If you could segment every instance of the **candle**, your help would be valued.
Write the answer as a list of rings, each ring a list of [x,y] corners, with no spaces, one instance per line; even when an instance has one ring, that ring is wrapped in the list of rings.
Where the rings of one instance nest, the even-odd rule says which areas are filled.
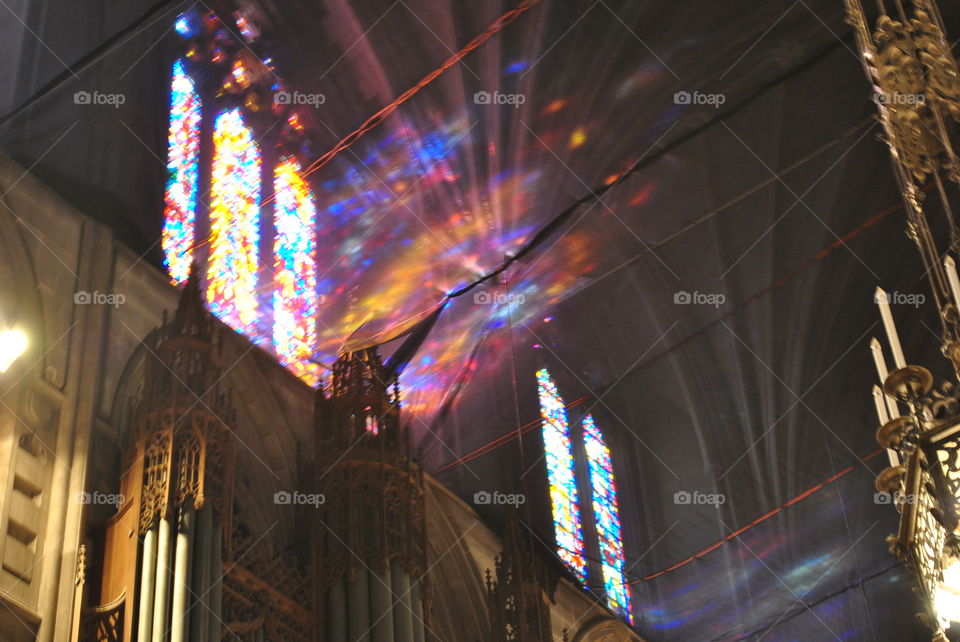
[[[872,338],[870,344],[875,366],[877,370],[881,385],[886,380],[888,373],[880,343],[876,338]],[[901,416],[896,400],[882,393],[890,418],[895,418]]]
[[[900,465],[899,457],[895,450],[890,449],[886,449],[887,454],[889,463],[891,467],[895,467]]]
[[[875,294],[875,300],[880,309],[881,316],[894,359],[896,368],[901,368],[906,367],[906,361],[894,323],[887,295],[881,288],[877,287]]]
[[[884,403],[885,396],[879,386],[874,385],[873,390],[873,394],[876,411],[881,425],[886,424],[890,418],[887,414],[887,407]],[[887,448],[886,451],[889,463],[891,467],[900,466],[898,454],[892,449]],[[886,397],[888,402],[894,401]],[[898,410],[895,415],[899,416]]]
[[[890,419],[888,415],[887,408],[884,402],[884,394],[878,385],[873,385],[873,396],[876,410],[880,424],[880,425],[885,425]]]
[[[960,307],[960,277],[958,277],[957,269],[954,259],[948,255],[944,260],[944,265],[951,292],[953,296],[955,306]]]
[[[886,380],[888,372],[883,355],[881,346],[879,341],[875,337],[871,339],[870,347],[881,385]]]

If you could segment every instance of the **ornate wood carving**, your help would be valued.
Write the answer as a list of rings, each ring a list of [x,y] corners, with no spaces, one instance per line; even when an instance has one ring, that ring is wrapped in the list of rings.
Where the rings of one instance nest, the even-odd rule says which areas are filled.
[[[394,561],[415,581],[423,576],[426,567],[425,502],[423,471],[411,458],[408,427],[401,422],[397,378],[388,376],[376,351],[368,349],[342,355],[334,366],[330,386],[317,397],[316,433],[317,491],[325,498],[316,511],[315,576],[315,589],[321,601],[329,588],[344,579],[355,581],[358,572],[367,568],[385,575]],[[424,614],[428,613],[428,591],[424,590]]]
[[[211,500],[216,520],[228,530],[231,511],[230,491],[232,485],[233,439],[229,426],[235,421],[231,401],[220,391],[221,363],[219,327],[204,308],[196,277],[192,275],[184,287],[174,318],[156,331],[146,343],[149,352],[144,369],[144,395],[134,422],[134,431],[144,451],[143,489],[139,529],[143,534],[156,519],[169,517],[171,509],[192,502],[198,509]]]
[[[123,638],[126,598],[125,594],[110,603],[90,609],[84,610],[84,620],[81,632],[81,642],[121,642]]]
[[[509,511],[503,552],[496,560],[494,573],[486,570],[486,584],[491,622],[492,642],[538,642],[552,639],[549,601],[553,599],[558,579],[548,568],[534,549],[531,539],[520,522],[518,512],[515,508]]]
[[[244,640],[255,640],[258,633],[262,632],[265,640],[281,640],[295,642],[307,642],[311,640],[314,621],[312,613],[303,606],[276,588],[280,585],[265,580],[242,566],[225,567],[223,587],[223,618],[229,635]]]
[[[120,590],[135,604],[139,550],[137,534],[143,535],[161,519],[173,519],[176,509],[189,503],[199,509],[210,502],[215,520],[228,535],[232,516],[232,498],[234,447],[231,426],[235,420],[230,399],[220,390],[221,368],[221,345],[218,325],[204,308],[195,268],[183,290],[174,316],[144,340],[146,354],[140,375],[143,379],[142,398],[134,406],[128,444],[123,455],[124,475],[120,482],[125,500],[117,515],[108,523],[103,568],[104,577],[117,579],[103,586],[99,600],[107,603]],[[115,601],[85,612],[84,631],[96,631],[96,640],[132,640],[135,614],[123,614],[124,604],[109,608]]]

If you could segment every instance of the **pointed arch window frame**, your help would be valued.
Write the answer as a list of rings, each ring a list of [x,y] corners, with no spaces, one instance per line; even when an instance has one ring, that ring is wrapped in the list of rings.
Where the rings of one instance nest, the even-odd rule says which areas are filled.
[[[586,510],[579,502],[578,459],[574,450],[574,437],[566,411],[566,406],[548,369],[544,367],[536,371],[543,438],[558,555],[586,588],[590,568],[586,556],[586,540],[581,511]],[[620,510],[612,458],[601,430],[591,414],[587,413],[579,420],[579,436],[584,446],[586,481],[590,496],[590,507],[597,547],[600,553],[599,567],[607,606],[633,626],[631,589],[624,570],[625,559]],[[568,488],[572,490],[558,493],[557,488]],[[571,530],[577,533],[577,537],[570,537]]]
[[[171,67],[166,167],[167,177],[164,189],[164,218],[161,236],[161,246],[164,258],[164,264],[173,282],[180,285],[187,280],[192,259],[192,251],[195,240],[200,168],[201,127],[204,111],[203,101],[198,91],[194,80],[188,72],[184,58],[177,58]]]
[[[175,142],[171,131],[168,136],[168,179],[164,187],[164,264],[174,285],[184,283],[194,259],[203,262],[206,285],[205,299],[216,316],[255,343],[267,348],[287,369],[313,387],[320,383],[319,364],[312,359],[317,339],[316,325],[320,299],[316,284],[317,218],[319,214],[316,196],[309,182],[299,176],[285,182],[295,190],[298,207],[309,202],[309,224],[300,216],[299,226],[282,243],[276,232],[285,213],[277,202],[267,206],[261,198],[269,193],[282,202],[284,195],[277,187],[279,169],[290,160],[300,166],[295,154],[280,156],[262,145],[255,131],[256,120],[243,105],[201,92],[196,63],[181,55],[171,63],[171,105],[167,126],[172,128],[177,121],[176,93],[188,84],[196,108],[190,123],[190,201],[176,212],[167,205],[174,198],[184,201],[174,188],[183,145]],[[219,199],[216,166],[218,161],[217,130],[223,116],[235,113],[243,128],[247,149],[233,149],[232,153],[255,160],[248,172],[222,172],[228,181],[247,184],[235,193],[244,191],[251,197],[245,206],[228,194]],[[262,291],[264,285],[276,286],[279,277],[292,283],[279,298]],[[283,336],[278,336],[275,312],[278,305],[289,313],[280,322],[286,324]],[[295,245],[307,248],[307,260],[292,259],[287,251]],[[205,259],[197,248],[206,249]],[[286,274],[278,274],[283,269],[292,271]]]

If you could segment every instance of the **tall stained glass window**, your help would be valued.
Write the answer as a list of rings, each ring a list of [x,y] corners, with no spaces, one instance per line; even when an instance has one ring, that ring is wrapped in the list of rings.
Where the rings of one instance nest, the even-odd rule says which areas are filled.
[[[546,368],[536,372],[542,421],[542,427],[556,541],[559,555],[582,582],[586,579],[587,566],[584,556],[584,545],[580,518],[575,463],[564,404]]]
[[[174,65],[172,74],[168,142],[167,173],[164,219],[161,242],[166,266],[173,282],[180,283],[187,279],[192,258],[191,249],[194,243],[195,208],[197,199],[201,109],[201,101],[192,80],[186,72],[182,60],[177,60]]]
[[[214,154],[212,166],[209,255],[207,267],[207,298],[212,312],[233,328],[252,338],[257,338],[258,305],[256,296],[259,234],[260,180],[261,159],[259,149],[251,131],[244,123],[239,109],[235,108],[218,115],[214,130]]]
[[[300,177],[300,165],[292,158],[281,162],[274,171],[275,215],[274,274],[275,288],[273,298],[274,319],[273,340],[276,352],[281,362],[310,385],[315,385],[319,379],[316,366],[310,359],[315,348],[318,305],[316,290],[316,244],[314,227],[316,211],[312,192],[304,179]]]
[[[582,421],[585,450],[587,455],[594,513],[601,557],[602,574],[609,607],[632,624],[632,618],[629,587],[624,574],[624,555],[620,519],[611,456],[602,436],[591,415],[587,414]]]

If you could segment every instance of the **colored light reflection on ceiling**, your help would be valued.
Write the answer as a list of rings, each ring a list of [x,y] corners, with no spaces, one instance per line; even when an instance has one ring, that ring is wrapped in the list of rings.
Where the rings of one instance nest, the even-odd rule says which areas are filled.
[[[582,420],[584,443],[588,462],[595,520],[601,556],[601,566],[608,604],[611,609],[633,623],[631,610],[630,589],[624,574],[624,555],[621,525],[611,456],[600,431],[591,415],[587,414]]]
[[[191,247],[194,242],[195,209],[197,198],[201,102],[191,79],[185,71],[182,61],[178,60],[173,67],[171,87],[170,119],[168,141],[167,180],[165,198],[165,214],[161,240],[165,264],[173,282],[182,283],[188,277],[191,261]]]
[[[207,267],[207,299],[213,313],[230,326],[252,338],[257,339],[258,308],[256,292],[260,213],[260,153],[251,131],[244,123],[239,110],[235,108],[218,115],[214,130],[214,149],[210,211],[210,249]]]
[[[579,514],[579,504],[574,459],[565,407],[554,383],[546,369],[540,369],[536,374],[541,411],[543,436],[558,555],[582,582],[586,580],[587,569],[584,553],[583,535]]]
[[[299,176],[300,164],[291,157],[275,167],[274,190],[275,197],[274,208],[275,240],[274,247],[273,344],[280,362],[313,387],[319,382],[318,365],[311,360],[317,335],[318,296],[316,292],[316,250],[315,227],[316,209],[312,193],[306,182]]]

